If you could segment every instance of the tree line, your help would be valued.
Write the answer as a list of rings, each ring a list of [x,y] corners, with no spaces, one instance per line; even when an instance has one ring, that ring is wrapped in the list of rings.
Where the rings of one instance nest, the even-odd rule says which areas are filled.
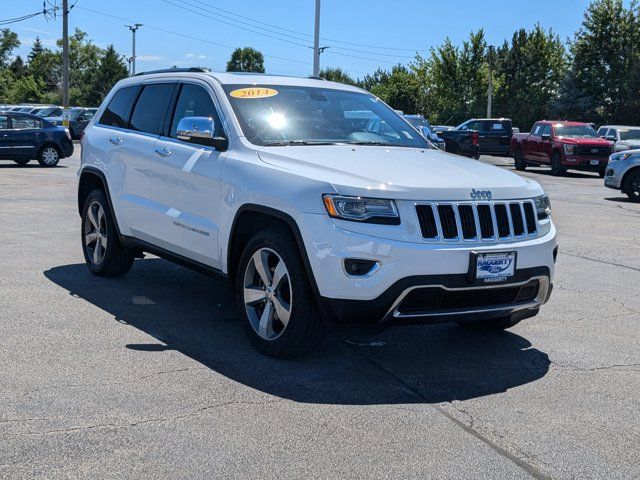
[[[389,70],[379,69],[356,80],[339,68],[326,68],[321,71],[322,78],[362,87],[378,96],[394,108],[409,113],[423,114],[434,124],[457,124],[471,117],[486,116],[489,75],[491,70],[493,90],[492,114],[496,117],[510,117],[519,128],[528,129],[538,119],[561,118],[581,120],[596,123],[640,124],[640,4],[635,0],[626,8],[622,0],[593,0],[586,10],[581,26],[571,39],[564,40],[551,30],[537,24],[532,30],[518,29],[510,38],[494,48],[489,47],[483,29],[473,32],[460,46],[447,39],[424,56],[419,54],[406,65],[397,65]],[[45,48],[37,38],[26,59],[11,54],[20,44],[17,34],[4,28],[0,33],[0,103],[61,103],[61,41],[56,50]],[[85,32],[76,29],[70,40],[70,104],[75,105],[97,106],[116,81],[127,76],[126,59],[111,46],[102,49],[92,43]],[[226,70],[264,72],[264,56],[251,46],[234,50]]]
[[[551,30],[538,25],[530,30],[520,29],[494,49],[489,49],[483,29],[472,33],[461,46],[456,46],[448,39],[424,56],[419,55],[408,65],[398,65],[387,71],[380,69],[362,79],[354,79],[338,68],[326,68],[321,75],[325,78],[359,86],[374,93],[394,108],[405,112],[422,114],[435,124],[458,124],[470,117],[486,117],[489,70],[491,65],[493,82],[492,116],[512,118],[515,125],[528,130],[536,120],[553,118],[582,120],[597,124],[614,123],[640,125],[640,6],[635,0],[626,8],[621,0],[593,0],[585,12],[581,26],[572,39],[564,41]]]

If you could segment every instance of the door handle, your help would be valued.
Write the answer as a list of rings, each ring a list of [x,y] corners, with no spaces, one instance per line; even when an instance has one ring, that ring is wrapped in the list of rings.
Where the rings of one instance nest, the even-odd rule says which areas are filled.
[[[158,155],[163,156],[170,156],[172,152],[171,151],[168,147],[163,147],[161,148],[156,148],[155,151]]]
[[[110,142],[115,145],[120,145],[122,144],[124,140],[120,137],[115,136],[111,136],[109,139]]]

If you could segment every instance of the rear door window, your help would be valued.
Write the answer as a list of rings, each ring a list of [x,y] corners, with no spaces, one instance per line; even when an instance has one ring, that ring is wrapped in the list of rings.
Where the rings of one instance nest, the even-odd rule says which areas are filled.
[[[123,88],[116,92],[101,117],[99,123],[103,125],[122,128],[126,128],[128,119],[131,109],[139,91],[140,86],[132,86]]]
[[[28,117],[12,117],[12,129],[30,129],[43,128],[40,120]]]
[[[145,86],[137,101],[132,114],[129,126],[130,129],[155,135],[162,134],[164,123],[176,84],[153,84]]]
[[[532,135],[539,136],[542,129],[542,125],[540,124],[536,124],[531,132]]]
[[[9,128],[8,123],[8,117],[5,115],[1,115],[0,118],[0,129],[7,129]]]

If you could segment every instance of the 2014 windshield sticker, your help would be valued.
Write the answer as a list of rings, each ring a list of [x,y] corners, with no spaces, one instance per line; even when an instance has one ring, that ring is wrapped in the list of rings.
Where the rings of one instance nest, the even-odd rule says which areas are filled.
[[[271,88],[257,87],[248,87],[234,90],[230,92],[230,96],[235,98],[246,99],[253,99],[266,98],[274,96],[278,94],[277,90]]]

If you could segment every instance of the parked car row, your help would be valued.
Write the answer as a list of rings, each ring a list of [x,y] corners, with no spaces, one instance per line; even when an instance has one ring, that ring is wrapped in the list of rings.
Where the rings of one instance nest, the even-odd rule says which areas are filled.
[[[45,119],[55,125],[63,125],[64,119],[64,110],[62,106],[48,105],[0,105],[0,111],[9,112],[28,113]],[[98,108],[76,107],[69,108],[69,130],[73,139],[79,139],[82,133]]]
[[[15,111],[0,112],[0,159],[9,159],[20,165],[25,165],[35,158],[43,167],[52,167],[57,165],[60,159],[71,156],[74,149],[72,140],[69,130],[62,126],[57,126],[44,119],[32,114]]]

